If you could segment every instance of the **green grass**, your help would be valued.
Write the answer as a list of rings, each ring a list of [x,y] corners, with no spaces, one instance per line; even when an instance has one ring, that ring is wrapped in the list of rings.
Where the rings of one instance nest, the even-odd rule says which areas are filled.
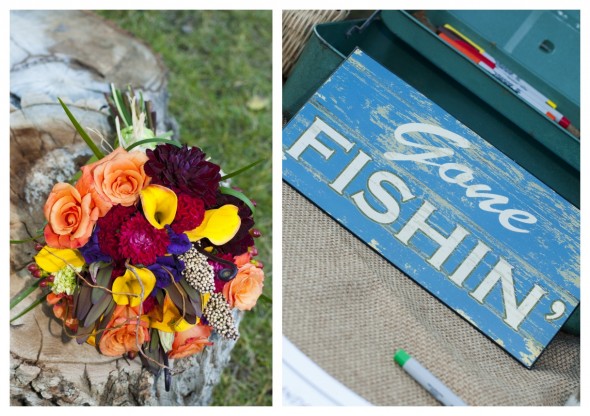
[[[243,189],[247,195],[257,202],[256,225],[264,235],[256,242],[260,253],[258,259],[265,263],[265,295],[272,297],[271,243],[272,239],[271,146],[271,100],[272,95],[271,54],[272,13],[268,11],[100,11],[100,15],[113,21],[151,46],[162,58],[169,70],[169,112],[180,123],[180,141],[201,147],[227,174],[261,158],[266,159],[263,163],[233,179],[233,184]],[[231,362],[222,375],[221,381],[215,390],[212,405],[272,405],[272,304],[259,300],[257,306],[246,315],[240,326],[241,337],[232,353]]]

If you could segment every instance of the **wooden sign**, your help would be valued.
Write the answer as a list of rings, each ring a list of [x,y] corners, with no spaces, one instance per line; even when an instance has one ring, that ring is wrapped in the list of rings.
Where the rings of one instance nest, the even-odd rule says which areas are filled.
[[[553,191],[428,99],[362,52],[357,49],[333,74],[283,130],[283,179],[341,224],[486,335],[529,369],[579,304],[580,288],[579,211]]]

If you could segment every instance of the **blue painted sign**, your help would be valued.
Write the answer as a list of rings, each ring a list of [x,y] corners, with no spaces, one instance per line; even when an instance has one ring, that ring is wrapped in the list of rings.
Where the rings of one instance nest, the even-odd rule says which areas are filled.
[[[332,217],[503,348],[529,369],[579,304],[580,290],[579,211],[553,191],[428,99],[362,52],[357,49],[334,73],[283,130],[283,179]]]

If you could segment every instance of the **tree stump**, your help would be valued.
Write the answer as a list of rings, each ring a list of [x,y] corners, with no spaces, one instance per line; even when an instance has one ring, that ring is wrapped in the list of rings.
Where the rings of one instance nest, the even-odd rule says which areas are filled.
[[[175,122],[167,113],[167,90],[166,69],[162,61],[144,44],[105,20],[91,13],[72,11],[12,11],[11,15],[10,164],[11,179],[10,188],[10,239],[21,240],[37,234],[44,224],[43,205],[54,183],[69,179],[92,154],[78,135],[57,101],[58,96],[64,100],[85,129],[94,133],[94,139],[114,137],[108,122],[104,94],[112,83],[121,88],[131,85],[151,100],[158,115],[158,132],[167,131],[174,127]],[[61,322],[55,319],[47,305],[35,309],[12,324],[10,345],[11,363],[11,405],[205,405],[210,401],[212,391],[229,359],[235,342],[214,338],[214,344],[199,355],[176,361],[171,391],[165,392],[163,377],[156,379],[141,367],[139,359],[129,361],[102,356],[88,344],[80,345],[62,334]],[[33,280],[25,268],[35,253],[32,243],[11,246],[11,297],[28,287]],[[34,299],[33,294],[10,312],[13,317]],[[107,148],[111,144],[105,139],[101,144]]]

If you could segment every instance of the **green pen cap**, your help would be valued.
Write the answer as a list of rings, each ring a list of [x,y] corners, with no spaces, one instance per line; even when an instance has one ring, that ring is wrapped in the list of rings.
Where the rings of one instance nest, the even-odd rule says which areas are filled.
[[[398,349],[395,353],[393,358],[396,363],[402,367],[404,366],[404,365],[411,357],[406,351],[402,349]]]

